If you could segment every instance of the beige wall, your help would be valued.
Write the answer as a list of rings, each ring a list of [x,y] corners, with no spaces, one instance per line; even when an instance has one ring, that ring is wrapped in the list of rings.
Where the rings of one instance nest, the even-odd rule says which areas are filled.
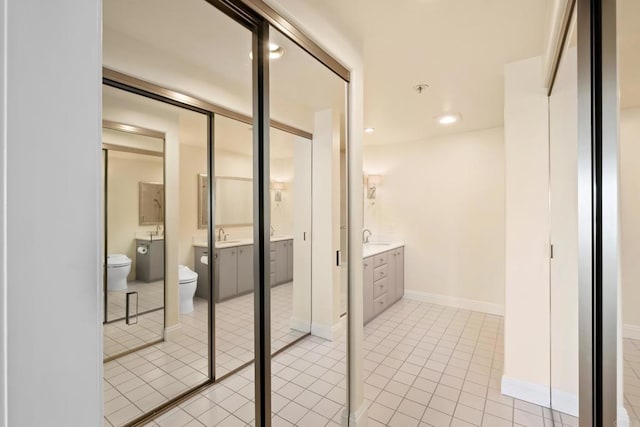
[[[506,185],[505,294],[505,353],[502,392],[518,398],[543,405],[549,405],[550,354],[549,285],[549,229],[548,98],[542,84],[542,60],[538,57],[505,65],[505,156],[506,166],[505,181]]]
[[[625,335],[640,338],[640,279],[640,108],[629,108],[621,111],[620,122],[620,226],[622,301],[622,312]]]
[[[366,146],[364,150],[364,170],[366,174],[383,175],[383,182],[378,187],[375,205],[364,199],[364,226],[373,232],[373,240],[401,240],[405,242],[405,287],[407,296],[434,297],[445,303],[467,305],[471,308],[501,313],[504,305],[504,167],[504,138],[502,127],[440,137],[418,143]]]
[[[127,280],[135,280],[136,258],[136,247],[135,236],[136,232],[155,231],[156,226],[139,226],[139,182],[163,182],[163,158],[154,156],[122,152],[109,150],[108,156],[107,187],[107,195],[108,199],[107,208],[107,254],[125,254],[132,260],[131,271]]]

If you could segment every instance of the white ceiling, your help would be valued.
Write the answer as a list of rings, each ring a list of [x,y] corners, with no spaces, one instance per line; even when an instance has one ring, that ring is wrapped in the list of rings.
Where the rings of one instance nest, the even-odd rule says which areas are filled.
[[[376,128],[374,134],[365,134],[365,144],[382,144],[425,140],[436,135],[503,126],[503,100],[504,64],[542,54],[544,50],[548,0],[305,0],[363,46],[365,73],[365,126]],[[247,31],[202,0],[136,0],[104,0],[104,61],[106,65],[201,97],[247,114],[251,113],[250,35]],[[309,131],[313,131],[313,113],[324,108],[344,108],[344,86],[338,78],[274,30],[272,39],[285,48],[285,57],[271,62],[271,99],[272,117]],[[640,79],[636,78],[640,63],[640,32],[637,25],[640,15],[640,1],[623,0],[620,45],[621,106],[640,105]],[[461,113],[462,122],[448,126],[439,125],[433,118],[447,112]],[[420,82],[431,86],[420,96],[412,88]]]

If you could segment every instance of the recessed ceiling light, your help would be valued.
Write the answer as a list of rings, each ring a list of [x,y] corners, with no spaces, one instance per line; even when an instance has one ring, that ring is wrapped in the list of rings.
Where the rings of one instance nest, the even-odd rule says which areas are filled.
[[[446,114],[439,116],[436,118],[438,122],[442,125],[448,125],[453,124],[461,120],[461,118],[460,114],[454,113],[456,114]]]
[[[376,130],[372,127],[368,127],[364,129],[364,132],[367,133],[372,133]]]
[[[278,45],[274,43],[269,43],[269,58],[272,59],[276,59],[281,58],[284,54],[284,49]],[[252,60],[253,58],[252,51],[251,53],[250,51],[249,56]]]

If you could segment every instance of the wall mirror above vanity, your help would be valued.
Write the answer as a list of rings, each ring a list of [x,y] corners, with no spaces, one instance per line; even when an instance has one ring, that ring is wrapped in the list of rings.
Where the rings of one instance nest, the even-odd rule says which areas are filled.
[[[232,227],[251,226],[253,223],[253,182],[251,178],[224,176],[215,176],[215,191],[216,205],[215,218],[217,227]],[[198,174],[198,228],[203,229],[207,228],[207,174]]]

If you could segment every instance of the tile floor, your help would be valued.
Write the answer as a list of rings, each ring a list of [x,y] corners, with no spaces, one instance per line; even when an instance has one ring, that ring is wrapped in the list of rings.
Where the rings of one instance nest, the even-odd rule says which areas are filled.
[[[503,355],[503,318],[496,316],[402,299],[365,327],[365,393],[369,406],[369,426],[412,426],[578,426],[576,418],[501,395],[499,389]],[[321,426],[340,424],[344,406],[344,341],[330,342],[311,336],[273,359],[273,409],[275,426]],[[154,426],[238,426],[253,425],[253,366],[236,375],[213,386],[150,423]]]
[[[578,420],[574,417],[501,395],[499,389],[503,358],[503,318],[496,316],[407,300],[401,300],[365,327],[364,351],[365,395],[369,405],[369,425],[410,426],[578,426]],[[315,337],[310,337],[273,358],[273,399],[274,425],[322,426],[339,424],[345,407],[345,340],[332,343]],[[206,372],[206,362],[193,342],[187,339],[180,344],[166,343],[105,364],[105,426],[117,425],[148,410],[170,397],[173,389],[171,382],[180,382],[185,388],[200,381],[199,373]],[[213,386],[150,423],[155,426],[252,425],[254,408],[253,391],[253,366],[249,366],[236,375]],[[624,339],[625,405],[633,427],[640,426],[640,340]],[[155,377],[177,361],[185,364],[171,372],[176,376],[169,382]]]
[[[624,368],[623,372],[624,380],[624,404],[630,419],[630,427],[640,427],[640,340],[625,338],[623,342],[623,346]]]
[[[364,345],[365,396],[369,403],[369,426],[504,426],[520,425],[524,426],[577,425],[577,419],[539,406],[504,396],[500,392],[503,358],[503,317],[413,301],[404,299],[400,301],[366,326]]]
[[[152,346],[104,364],[105,425],[121,425],[137,417],[173,397],[205,381],[208,373],[207,327],[207,302],[199,298],[194,298],[194,312],[181,315],[181,327],[172,339]],[[216,375],[219,377],[253,359],[253,295],[249,294],[217,304],[216,319]],[[302,336],[303,332],[292,330],[289,325],[292,309],[292,282],[272,288],[272,348],[278,349]],[[132,341],[145,339],[146,329],[158,325],[162,328],[163,310],[140,316],[138,325],[128,326],[121,323],[105,325],[105,347],[111,340],[118,344],[119,333],[124,339]]]

